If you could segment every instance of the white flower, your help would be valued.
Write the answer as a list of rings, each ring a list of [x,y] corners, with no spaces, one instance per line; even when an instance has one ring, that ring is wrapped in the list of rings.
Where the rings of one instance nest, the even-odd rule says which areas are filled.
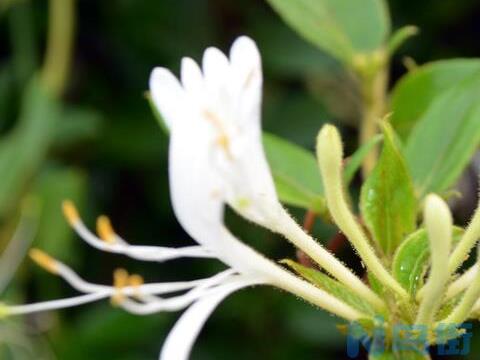
[[[246,218],[283,235],[308,255],[329,273],[379,309],[384,308],[384,302],[344,265],[306,233],[288,214],[278,200],[271,173],[264,154],[261,138],[261,118],[262,73],[260,56],[254,41],[246,37],[239,37],[232,46],[229,59],[217,48],[209,48],[204,52],[202,70],[191,58],[183,58],[181,68],[181,82],[166,68],[155,68],[151,74],[150,85],[152,99],[170,130],[169,169],[170,189],[174,211],[181,224],[189,234],[208,249],[208,242],[213,228],[222,229],[224,201]]]
[[[262,284],[273,285],[296,295],[347,320],[354,320],[367,316],[324,291],[298,278],[239,241],[224,225],[224,207],[226,202],[249,219],[267,227],[278,226],[279,216],[284,227],[291,230],[311,256],[325,262],[328,271],[339,274],[345,283],[357,281],[362,287],[359,292],[367,287],[330,254],[308,237],[286,213],[278,201],[270,172],[262,149],[260,124],[261,70],[259,53],[252,40],[241,36],[232,46],[230,61],[217,49],[210,48],[204,53],[203,74],[191,59],[184,59],[182,63],[182,84],[166,69],[158,68],[153,71],[150,81],[152,96],[170,129],[169,169],[171,196],[175,213],[182,226],[198,245],[178,249],[130,245],[114,232],[107,218],[101,216],[97,223],[99,238],[89,231],[70,202],[64,203],[64,212],[71,225],[86,242],[101,250],[122,254],[144,261],[163,261],[179,257],[218,258],[229,268],[209,278],[185,282],[147,284],[137,275],[130,276],[125,270],[115,271],[114,286],[97,285],[86,282],[65,265],[37,250],[31,251],[31,257],[49,271],[62,277],[84,295],[55,301],[7,308],[2,311],[10,315],[73,306],[110,297],[115,304],[132,313],[145,315],[161,311],[176,311],[188,308],[166,339],[161,355],[164,360],[186,359],[198,333],[213,310],[228,294],[245,287]]]
[[[170,163],[171,193],[176,214],[186,229],[190,232],[190,221],[200,221],[198,215],[184,214],[182,209],[193,207],[183,206],[187,202],[208,202],[213,208],[205,208],[205,212],[212,212],[222,219],[221,202],[225,199],[231,207],[247,218],[270,228],[272,219],[281,207],[277,197],[272,177],[263,150],[261,135],[261,110],[262,72],[260,55],[254,42],[246,37],[239,37],[231,48],[229,60],[220,50],[208,47],[203,56],[202,70],[191,58],[183,58],[181,68],[181,84],[170,71],[164,68],[157,68],[153,70],[150,80],[151,97],[170,130],[171,135],[170,152]],[[186,188],[197,189],[202,188],[206,191],[200,193],[185,192]],[[217,202],[212,202],[209,198],[216,198]]]

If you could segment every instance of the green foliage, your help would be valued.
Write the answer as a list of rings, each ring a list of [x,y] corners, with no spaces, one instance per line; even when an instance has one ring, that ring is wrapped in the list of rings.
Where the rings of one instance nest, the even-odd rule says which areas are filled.
[[[287,265],[308,281],[322,289],[323,289],[347,304],[367,315],[374,315],[375,313],[374,309],[362,298],[355,294],[344,285],[333,279],[327,275],[313,268],[307,267],[288,259],[281,262]]]
[[[362,187],[360,205],[363,218],[374,239],[387,256],[391,255],[407,234],[413,231],[416,226],[417,204],[412,181],[409,174],[402,154],[395,141],[395,135],[390,126],[386,124],[384,128],[383,150],[377,165]]]
[[[12,208],[24,190],[27,183],[44,160],[54,134],[59,115],[59,105],[44,89],[37,81],[32,81],[25,91],[22,101],[22,106],[19,122],[7,137],[2,139],[0,143],[0,174],[2,174],[2,182],[0,188],[0,216],[4,216],[6,212]]]
[[[39,176],[33,189],[33,193],[37,196],[40,202],[41,214],[39,221],[39,226],[35,242],[35,246],[39,247],[53,256],[71,264],[79,261],[73,246],[80,243],[71,241],[76,237],[71,228],[63,216],[61,209],[62,200],[69,199],[80,206],[85,202],[86,190],[86,180],[84,175],[81,171],[74,169],[52,167],[47,169]]]
[[[348,0],[267,0],[270,4],[288,24],[307,40],[343,62],[350,64],[355,53],[371,52],[381,47],[390,33],[390,20],[385,3],[381,0],[366,0],[362,1]]]
[[[325,200],[323,194],[323,188],[316,160],[313,154],[302,148],[281,138],[271,134],[264,134],[263,139],[267,158],[271,168],[278,193],[281,201],[289,205],[301,207],[312,210],[319,214],[325,213]]]
[[[397,250],[395,254],[392,266],[392,271],[394,276],[405,289],[414,297],[417,290],[423,286],[423,278],[429,264],[430,251],[428,235],[425,229],[422,228],[409,235]],[[463,233],[463,229],[454,227],[453,236],[452,240],[453,244],[457,244]]]
[[[480,72],[476,72],[436,97],[420,118],[412,131],[406,143],[405,154],[408,163],[418,192],[423,195],[429,192],[435,192],[439,193],[444,191],[454,184],[469,161],[480,143],[480,105],[477,100],[480,92]]]
[[[348,188],[354,177],[356,173],[360,168],[364,160],[369,153],[382,141],[383,137],[382,135],[376,135],[371,139],[356,150],[354,154],[349,157],[344,169],[344,181],[347,188]]]
[[[392,114],[390,120],[396,130],[402,138],[406,138],[416,123],[440,96],[459,83],[477,73],[480,69],[480,61],[476,59],[453,59],[451,60],[444,60],[428,63],[412,70],[399,81],[392,92],[391,106]]]
[[[94,109],[70,106],[62,109],[61,117],[66,120],[58,122],[55,132],[54,145],[56,147],[64,148],[76,143],[82,142],[82,141],[94,139],[99,133],[103,119],[100,113]]]

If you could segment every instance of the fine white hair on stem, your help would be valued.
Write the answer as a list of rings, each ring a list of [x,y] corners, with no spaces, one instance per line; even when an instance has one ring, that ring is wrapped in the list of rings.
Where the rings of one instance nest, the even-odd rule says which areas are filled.
[[[449,286],[447,290],[446,297],[447,300],[452,298],[459,294],[463,291],[466,290],[476,277],[478,272],[479,266],[476,264],[472,266],[460,276],[452,282]]]
[[[356,220],[345,199],[343,191],[342,169],[343,155],[343,145],[337,129],[331,125],[324,125],[318,134],[316,151],[319,165],[325,190],[327,205],[333,219],[342,232],[344,233],[366,266],[380,282],[395,292],[403,300],[408,300],[409,296],[406,291],[398,282],[386,269],[378,257],[370,244],[366,234]]]
[[[472,281],[468,287],[461,300],[452,311],[449,316],[445,319],[441,321],[443,323],[460,324],[464,322],[468,317],[472,315],[472,311],[475,311],[475,302],[479,300],[480,294],[480,274],[476,270],[475,276]],[[477,247],[477,270],[480,262],[480,252]]]
[[[455,272],[467,258],[472,248],[473,248],[480,237],[480,200],[471,221],[460,241],[454,250],[449,260],[448,267],[451,274]]]

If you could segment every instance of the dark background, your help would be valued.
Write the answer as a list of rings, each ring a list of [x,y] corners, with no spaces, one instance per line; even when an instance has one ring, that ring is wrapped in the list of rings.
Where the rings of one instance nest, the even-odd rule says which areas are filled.
[[[72,72],[64,99],[69,104],[89,108],[97,117],[88,136],[68,147],[52,149],[47,166],[73,166],[84,175],[85,189],[81,206],[87,224],[93,227],[96,216],[105,213],[110,216],[118,232],[132,243],[179,246],[192,243],[174,219],[169,200],[167,174],[167,138],[156,122],[144,97],[151,69],[158,64],[178,71],[181,57],[187,55],[200,61],[203,49],[213,44],[226,52],[237,35],[246,34],[256,39],[263,57],[265,78],[263,121],[265,129],[312,149],[316,133],[324,122],[331,121],[341,126],[349,153],[356,147],[357,92],[338,63],[298,38],[262,0],[229,0],[125,0],[107,1],[79,0],[77,4],[77,32]],[[337,331],[335,318],[291,296],[270,288],[255,288],[241,291],[225,301],[209,320],[194,348],[193,359],[312,359],[345,359],[345,338]],[[103,302],[84,307],[28,317],[22,322],[5,323],[0,329],[10,326],[11,331],[32,344],[39,359],[156,359],[165,336],[180,314],[162,314],[145,317],[132,316]],[[395,29],[408,24],[420,26],[421,34],[408,42],[394,59],[392,66],[392,84],[405,72],[401,57],[409,55],[418,63],[453,57],[474,57],[480,55],[479,34],[480,3],[472,0],[389,1]],[[213,261],[195,260],[179,260],[160,265],[141,263],[93,250],[73,235],[53,249],[53,254],[70,264],[85,278],[98,283],[111,283],[113,270],[120,266],[144,275],[147,281],[166,281],[199,278],[212,273],[222,267]],[[41,0],[23,1],[2,13],[0,19],[0,63],[5,64],[11,62],[15,39],[11,32],[30,34],[35,51],[29,60],[40,64],[44,46],[47,23],[47,2]],[[16,290],[28,301],[36,301],[75,294],[62,281],[38,270],[26,261],[20,272]],[[235,232],[264,253],[275,259],[295,256],[294,250],[285,240],[244,222],[230,213],[228,220]],[[14,122],[19,99],[12,95],[7,105],[7,116],[0,124],[2,133],[6,133]],[[27,8],[31,21],[15,27],[14,11],[20,7]],[[326,244],[334,231],[329,227],[317,223],[314,234]],[[346,247],[338,255],[354,266],[358,265]],[[480,337],[475,336],[470,359],[478,359]],[[470,208],[460,204],[457,211],[464,219]],[[292,209],[295,216],[301,221],[304,212]],[[466,196],[474,197],[475,190]]]

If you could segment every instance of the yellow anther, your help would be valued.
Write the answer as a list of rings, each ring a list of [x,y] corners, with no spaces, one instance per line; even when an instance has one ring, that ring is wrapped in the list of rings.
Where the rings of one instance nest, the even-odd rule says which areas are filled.
[[[64,200],[62,204],[63,212],[65,217],[72,227],[80,218],[77,210],[73,202],[69,200]]]
[[[118,306],[122,303],[125,298],[124,293],[123,295],[122,289],[127,286],[128,286],[129,282],[129,275],[127,271],[124,269],[120,268],[115,270],[113,275],[114,279],[114,287],[116,291],[115,292],[111,299],[111,302],[113,306]]]
[[[133,287],[139,287],[143,285],[144,284],[144,280],[143,277],[137,274],[134,274],[129,277],[129,285]]]
[[[110,219],[106,216],[103,215],[97,218],[97,232],[100,238],[106,242],[110,244],[116,243],[115,242],[115,233],[111,224]]]
[[[36,249],[32,249],[29,253],[30,258],[38,265],[48,271],[54,274],[58,274],[58,265],[56,260],[44,252],[40,250]]]
[[[137,298],[141,298],[142,294],[141,295],[140,287],[144,284],[144,280],[143,277],[137,274],[134,274],[129,277],[129,284],[133,289],[134,287],[135,295]]]
[[[6,318],[9,314],[9,307],[6,305],[2,303],[0,303],[0,319]]]

